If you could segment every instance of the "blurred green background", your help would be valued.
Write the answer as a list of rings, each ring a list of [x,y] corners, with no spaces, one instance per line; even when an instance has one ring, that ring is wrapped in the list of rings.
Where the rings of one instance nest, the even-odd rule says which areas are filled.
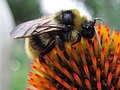
[[[12,46],[13,51],[12,52],[12,57],[10,64],[11,62],[10,82],[10,86],[9,84],[10,90],[25,90],[26,87],[29,87],[27,83],[28,76],[28,72],[32,69],[30,69],[30,65],[31,61],[28,59],[24,49],[24,40],[14,40],[14,44]],[[72,0],[74,4],[74,1],[78,1],[83,2],[88,10],[92,15],[93,19],[94,17],[98,17],[103,18],[106,24],[110,26],[110,27],[112,31],[114,27],[118,29],[120,32],[120,11],[119,13],[120,7],[120,1],[118,0]],[[14,17],[16,25],[20,24],[21,23],[29,20],[38,18],[42,16],[42,11],[40,7],[39,0],[7,0]],[[52,3],[54,3],[52,0],[51,0],[51,4]],[[62,1],[60,0],[60,2],[64,2],[64,0]],[[66,6],[67,8],[67,3]]]
[[[15,51],[12,51],[12,57],[11,57],[12,59],[10,67],[11,67],[10,78],[10,83],[9,87],[11,87],[8,89],[13,90],[24,90],[28,87],[29,87],[27,83],[28,76],[28,72],[31,70],[30,66],[31,62],[28,58],[25,52],[24,46],[24,42],[23,38],[22,40],[20,39],[16,39],[18,40],[14,40],[14,44],[12,45],[12,49]],[[37,18],[39,18],[41,15],[39,8],[39,4],[38,0],[7,0],[11,10],[13,14],[16,25],[17,25],[23,22]]]

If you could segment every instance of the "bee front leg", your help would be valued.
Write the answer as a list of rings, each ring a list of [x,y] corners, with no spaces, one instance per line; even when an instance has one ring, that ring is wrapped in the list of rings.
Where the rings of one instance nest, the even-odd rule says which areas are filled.
[[[58,34],[56,37],[55,35],[55,41],[57,46],[58,44],[58,48],[59,47],[61,51],[65,51],[64,42],[60,37]]]

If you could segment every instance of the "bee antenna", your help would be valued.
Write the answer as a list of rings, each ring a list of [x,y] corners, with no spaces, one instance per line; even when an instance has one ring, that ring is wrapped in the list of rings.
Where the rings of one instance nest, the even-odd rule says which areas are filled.
[[[100,47],[100,50],[102,50],[102,46],[100,42],[100,38],[99,40],[98,35],[95,25],[94,28],[97,40],[98,40],[98,43]],[[104,20],[101,18],[94,18],[94,22],[95,24],[97,20],[103,21],[101,22],[104,23]]]
[[[104,22],[105,21],[101,18],[97,18],[99,17],[95,18],[94,17],[94,22],[96,22],[98,20],[102,22],[103,24]]]
[[[100,38],[99,40],[98,35],[95,25],[94,28],[97,40],[98,40],[98,43],[100,47],[100,50],[102,50],[102,46],[100,42]]]

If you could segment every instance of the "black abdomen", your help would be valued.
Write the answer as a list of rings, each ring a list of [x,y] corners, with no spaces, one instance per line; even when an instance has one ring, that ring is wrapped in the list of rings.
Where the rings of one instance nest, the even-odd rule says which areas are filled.
[[[40,50],[42,43],[41,45],[41,41],[38,36],[34,36],[30,38],[30,43],[31,47],[35,49],[36,50]]]
[[[45,50],[52,40],[52,37],[46,33],[45,34],[37,35],[31,37],[30,40],[31,47],[36,50],[40,50],[40,52],[43,50]]]

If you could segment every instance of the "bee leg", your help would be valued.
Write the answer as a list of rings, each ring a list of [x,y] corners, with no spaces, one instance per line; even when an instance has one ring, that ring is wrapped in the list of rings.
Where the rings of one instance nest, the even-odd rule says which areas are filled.
[[[65,41],[61,40],[60,36],[57,35],[55,38],[56,45],[58,45],[58,47],[59,47],[61,51],[65,51],[64,42]]]
[[[69,60],[69,57],[65,49],[64,42],[65,44],[64,40],[61,39],[60,36],[57,35],[55,38],[56,42],[55,40],[56,44],[56,46],[57,44],[60,49],[64,54],[67,60]]]
[[[39,61],[45,63],[46,63],[44,58],[40,55],[39,56]]]
[[[81,41],[81,38],[82,36],[79,32],[78,34],[78,38],[77,36],[76,40],[71,44],[74,45],[80,41]]]
[[[49,53],[55,46],[55,40],[51,41],[51,43],[43,50],[42,50],[39,56],[39,58],[40,62],[44,62],[45,64],[45,61],[43,57],[45,55]]]

